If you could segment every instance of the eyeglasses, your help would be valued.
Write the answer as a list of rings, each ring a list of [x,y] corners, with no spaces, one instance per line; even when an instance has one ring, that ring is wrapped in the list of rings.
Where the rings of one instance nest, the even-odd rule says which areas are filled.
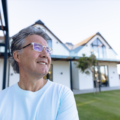
[[[35,51],[42,52],[43,48],[45,48],[45,49],[48,54],[52,54],[52,49],[46,46],[42,46],[41,44],[37,43],[31,43],[23,47],[23,49],[32,44],[33,46],[33,48]]]

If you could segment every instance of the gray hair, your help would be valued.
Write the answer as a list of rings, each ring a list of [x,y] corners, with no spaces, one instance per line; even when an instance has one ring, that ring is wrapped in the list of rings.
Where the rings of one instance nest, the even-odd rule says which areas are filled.
[[[13,51],[14,52],[15,51],[19,51],[23,46],[25,42],[25,38],[30,35],[38,35],[42,37],[47,41],[49,38],[47,34],[40,28],[32,26],[28,27],[23,29],[15,35],[12,37],[11,50],[11,54],[12,56],[9,58],[11,59],[9,59],[15,73],[19,73],[19,67],[17,61],[16,62],[13,56]]]

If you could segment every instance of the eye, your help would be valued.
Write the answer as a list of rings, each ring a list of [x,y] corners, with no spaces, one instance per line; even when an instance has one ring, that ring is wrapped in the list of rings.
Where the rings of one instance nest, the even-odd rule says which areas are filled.
[[[37,51],[41,52],[43,48],[43,46],[39,44],[36,44],[35,42],[34,46],[34,50]]]

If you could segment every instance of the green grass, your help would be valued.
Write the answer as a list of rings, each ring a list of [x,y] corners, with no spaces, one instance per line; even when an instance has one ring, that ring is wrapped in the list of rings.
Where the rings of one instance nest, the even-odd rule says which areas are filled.
[[[111,91],[101,92],[97,94],[92,93],[84,94],[75,95],[75,98],[76,102],[79,115],[80,120],[120,120],[120,90],[113,90],[115,91]]]

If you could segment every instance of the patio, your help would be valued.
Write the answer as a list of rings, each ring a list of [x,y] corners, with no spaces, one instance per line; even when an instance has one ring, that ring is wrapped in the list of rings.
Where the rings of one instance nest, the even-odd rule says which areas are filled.
[[[92,93],[96,92],[96,88],[92,89],[82,90],[73,89],[73,93],[76,94],[81,94],[88,93]],[[118,90],[120,89],[120,86],[116,87],[101,87],[101,91],[105,91]],[[99,88],[97,88],[97,92],[99,92]]]

